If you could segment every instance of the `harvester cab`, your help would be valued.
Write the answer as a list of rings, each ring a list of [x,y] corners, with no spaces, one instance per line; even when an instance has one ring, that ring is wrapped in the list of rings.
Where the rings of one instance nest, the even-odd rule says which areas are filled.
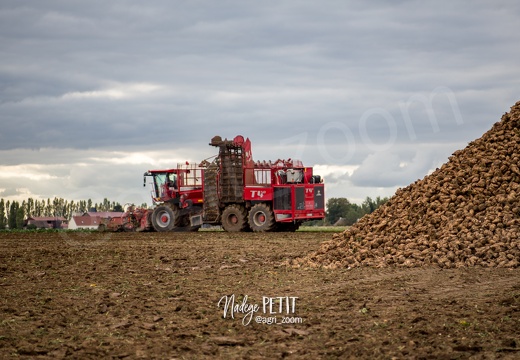
[[[152,178],[151,184],[152,186],[151,196],[155,207],[151,216],[151,223],[156,231],[187,230],[193,230],[198,229],[202,223],[202,209],[203,197],[202,193],[203,187],[202,181],[203,171],[200,167],[187,163],[185,164],[179,164],[177,168],[164,170],[151,170],[144,173],[144,186],[146,186],[148,177]]]
[[[178,193],[177,169],[171,169],[167,170],[153,170],[149,171],[144,174],[144,182],[143,186],[147,186],[147,177],[152,177],[152,193],[151,193],[153,202],[156,203],[166,202],[176,198]]]

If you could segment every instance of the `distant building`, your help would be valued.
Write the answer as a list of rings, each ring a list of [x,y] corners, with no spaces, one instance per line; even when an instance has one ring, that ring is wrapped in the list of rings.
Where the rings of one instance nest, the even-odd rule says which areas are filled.
[[[62,229],[67,228],[68,222],[64,217],[28,217],[25,221],[25,227],[32,226],[41,229]]]
[[[124,214],[121,212],[86,212],[79,216],[72,216],[67,229],[73,230],[80,229],[98,229],[99,225],[101,224],[103,219],[109,219],[115,217],[120,217]]]
[[[69,230],[86,229],[96,229],[98,228],[100,223],[101,223],[101,217],[93,216],[72,216],[71,220],[70,220],[68,228]]]

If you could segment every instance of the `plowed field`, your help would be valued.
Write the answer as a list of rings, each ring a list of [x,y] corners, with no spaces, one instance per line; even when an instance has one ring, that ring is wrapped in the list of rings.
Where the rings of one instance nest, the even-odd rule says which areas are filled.
[[[380,269],[365,267],[332,270],[292,268],[282,265],[285,260],[303,256],[319,248],[320,243],[331,238],[331,233],[306,232],[265,234],[210,232],[182,233],[77,233],[71,232],[0,233],[0,358],[121,358],[128,359],[273,358],[312,359],[330,358],[495,359],[520,359],[520,269],[466,267],[457,269],[388,267]]]

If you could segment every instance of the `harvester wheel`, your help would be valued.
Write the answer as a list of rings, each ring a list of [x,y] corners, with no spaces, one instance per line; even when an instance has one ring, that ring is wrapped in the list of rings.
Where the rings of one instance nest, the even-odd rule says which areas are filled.
[[[232,232],[237,232],[246,230],[247,224],[246,215],[246,211],[244,207],[239,205],[234,204],[226,207],[222,213],[221,220],[222,226],[225,231]]]
[[[273,213],[268,205],[263,203],[259,203],[254,205],[251,209],[249,213],[249,220],[248,218],[250,228],[255,232],[261,232],[270,231],[274,229],[275,225],[274,217]]]
[[[155,230],[159,232],[172,231],[175,227],[175,215],[173,210],[169,206],[161,205],[156,208],[153,212],[152,217],[152,224]]]

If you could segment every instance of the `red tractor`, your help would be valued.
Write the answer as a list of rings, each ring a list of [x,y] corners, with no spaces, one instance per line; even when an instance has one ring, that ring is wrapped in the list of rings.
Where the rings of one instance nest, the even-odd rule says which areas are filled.
[[[209,144],[219,148],[219,152],[212,162],[205,161],[197,166],[188,164],[180,165],[176,169],[162,170],[152,170],[145,173],[145,183],[148,176],[153,178],[152,199],[157,206],[150,215],[150,221],[156,231],[196,230],[203,224],[221,225],[225,231],[253,231],[257,232],[274,231],[296,231],[303,221],[323,219],[325,215],[324,185],[320,176],[314,175],[312,167],[304,167],[300,161],[286,160],[278,160],[274,162],[254,162],[252,158],[250,140],[239,135],[232,140],[223,139],[216,135]]]

